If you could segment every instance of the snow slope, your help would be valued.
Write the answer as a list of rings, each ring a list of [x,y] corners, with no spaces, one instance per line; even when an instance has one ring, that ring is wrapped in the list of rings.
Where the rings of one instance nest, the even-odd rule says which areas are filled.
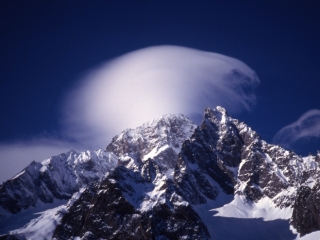
[[[10,230],[21,227],[29,220],[36,217],[34,215],[35,211],[43,211],[55,207],[57,202],[65,202],[71,198],[72,194],[76,192],[81,188],[94,181],[99,181],[104,178],[105,174],[114,169],[117,164],[117,156],[104,150],[98,150],[96,151],[87,151],[80,153],[74,151],[70,151],[66,153],[51,157],[39,163],[33,162],[27,167],[11,179],[0,185],[0,235]],[[19,217],[19,221],[11,220]]]

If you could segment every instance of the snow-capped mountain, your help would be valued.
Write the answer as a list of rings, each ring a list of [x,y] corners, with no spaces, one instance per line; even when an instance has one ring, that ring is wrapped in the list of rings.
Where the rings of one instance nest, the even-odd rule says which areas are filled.
[[[6,225],[11,222],[7,220],[12,218],[12,214],[16,214],[24,216],[26,211],[28,212],[39,209],[44,210],[51,207],[54,203],[60,200],[68,200],[76,192],[81,188],[92,182],[98,181],[103,178],[105,174],[115,168],[117,164],[117,157],[112,153],[106,152],[105,150],[89,151],[78,153],[72,150],[64,154],[52,157],[41,162],[33,162],[14,177],[0,185],[0,233],[3,233],[4,229],[8,229],[12,230],[14,224]]]
[[[160,162],[163,160],[177,158],[180,149],[184,141],[192,135],[196,125],[183,115],[173,115],[169,114],[144,124],[136,129],[127,129],[113,139],[112,143],[108,146],[113,152],[104,150],[92,151],[88,151],[81,153],[73,151],[57,156],[52,157],[40,163],[34,162],[11,179],[0,185],[0,235],[23,225],[31,219],[34,212],[43,211],[57,205],[57,200],[63,199],[68,200],[76,192],[87,185],[103,179],[105,175],[119,165],[125,165],[129,168],[134,168],[144,161],[148,160],[149,156],[156,159]],[[160,164],[162,168],[166,170],[168,174],[172,173],[174,165],[172,162],[168,164]],[[16,215],[11,214],[16,214],[21,217],[25,221],[16,221]],[[123,143],[123,148],[119,149],[120,143]]]
[[[132,170],[138,170],[140,164],[150,159],[152,159],[157,162],[162,171],[166,171],[168,174],[172,173],[180,151],[184,141],[190,138],[197,126],[185,116],[181,114],[177,115],[168,114],[152,121],[144,124],[142,126],[135,129],[127,129],[112,139],[111,143],[107,146],[106,150],[115,154],[119,157],[119,165],[125,166]]]
[[[41,163],[34,162],[13,178],[3,183],[0,187],[1,224],[4,230],[10,230],[5,223],[16,215],[22,215],[41,205],[43,210],[51,208],[22,228],[12,231],[0,239],[8,239],[13,236],[23,239],[41,238],[46,239],[210,239],[292,239],[319,237],[320,223],[320,205],[318,200],[320,196],[319,172],[320,152],[315,156],[301,157],[278,146],[266,143],[246,124],[230,117],[224,108],[218,106],[214,109],[205,109],[202,123],[198,126],[182,115],[166,115],[135,129],[127,129],[112,139],[106,150],[88,151],[80,154],[73,151],[45,160]],[[59,199],[70,200],[66,205],[60,205]]]

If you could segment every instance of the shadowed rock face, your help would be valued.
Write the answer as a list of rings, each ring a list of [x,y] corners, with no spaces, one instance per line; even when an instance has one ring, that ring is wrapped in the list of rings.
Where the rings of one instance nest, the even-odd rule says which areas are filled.
[[[296,199],[295,199],[291,221],[292,226],[298,230],[302,237],[304,235],[320,229],[320,184],[318,183],[312,188],[305,186],[301,186],[298,190]]]
[[[205,203],[207,198],[215,200],[219,193],[218,188],[210,184],[210,179],[219,184],[223,191],[229,194],[233,194],[236,181],[234,174],[228,167],[237,167],[241,160],[241,156],[240,151],[242,147],[243,143],[234,124],[224,121],[222,118],[226,117],[226,112],[214,111],[206,109],[203,122],[195,131],[190,140],[186,141],[183,145],[175,171],[174,180],[178,187],[180,193],[192,204],[201,204]],[[223,133],[223,138],[220,137]],[[220,124],[222,120],[223,124]]]
[[[102,183],[87,189],[75,203],[70,207],[69,212],[63,218],[60,224],[55,231],[53,239],[71,239],[77,235],[83,239],[96,239],[100,238],[107,239],[179,239],[184,236],[187,239],[208,239],[209,237],[206,227],[201,220],[189,205],[179,196],[175,193],[173,182],[165,178],[161,179],[161,172],[155,162],[151,161],[147,161],[142,167],[143,171],[143,175],[121,166],[115,169]],[[157,188],[162,191],[161,195],[156,197],[148,194],[140,195],[139,191],[147,190],[153,191]],[[155,201],[151,204],[150,205],[150,201]]]
[[[186,197],[192,204],[205,203],[205,197],[214,200],[220,192],[208,183],[208,178],[217,183],[226,194],[238,194],[245,195],[248,200],[255,202],[266,196],[270,198],[274,197],[280,192],[288,188],[290,184],[287,180],[293,178],[292,171],[285,171],[286,165],[277,164],[278,158],[283,155],[281,148],[268,144],[261,140],[256,133],[243,123],[229,117],[224,109],[220,108],[213,109],[206,109],[202,123],[195,131],[190,140],[187,140],[182,147],[176,170],[175,179],[182,192],[189,187]],[[279,148],[278,151],[271,152],[269,148]],[[283,176],[276,173],[281,172],[282,175],[282,170],[284,171]],[[193,192],[193,196],[188,196]],[[296,181],[292,181],[292,186],[295,182]]]

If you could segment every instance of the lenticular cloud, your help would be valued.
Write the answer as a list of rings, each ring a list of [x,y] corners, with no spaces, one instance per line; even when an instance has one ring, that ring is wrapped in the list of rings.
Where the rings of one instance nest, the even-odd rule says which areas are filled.
[[[316,137],[320,137],[320,110],[316,109],[312,110],[310,110],[303,114],[298,120],[291,124],[286,126],[279,131],[275,136],[274,138],[274,142],[286,147],[290,148],[290,146],[299,140],[305,138]]]
[[[147,48],[129,53],[103,65],[86,76],[81,83],[68,97],[64,111],[65,117],[64,123],[68,132],[78,139],[86,139],[95,136],[96,141],[103,141],[104,145],[116,134],[127,128],[132,128],[138,126],[144,122],[168,113],[182,113],[197,121],[197,117],[202,115],[204,107],[214,107],[218,105],[225,107],[229,112],[234,113],[244,110],[249,110],[255,103],[254,88],[259,84],[259,80],[254,71],[239,60],[219,54],[174,46],[160,46]]]

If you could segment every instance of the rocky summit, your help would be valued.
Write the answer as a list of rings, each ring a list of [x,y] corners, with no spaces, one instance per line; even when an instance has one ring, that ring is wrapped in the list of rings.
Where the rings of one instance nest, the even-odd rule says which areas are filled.
[[[0,185],[0,226],[1,239],[192,239],[301,239],[319,236],[320,224],[320,191],[319,176],[320,152],[315,156],[302,157],[279,146],[270,144],[262,140],[257,133],[244,123],[230,117],[224,108],[217,107],[213,109],[205,109],[202,123],[198,126],[184,116],[169,114],[147,123],[135,129],[128,129],[113,138],[105,150],[91,151],[80,153],[73,151],[47,159],[40,163],[33,162],[14,177]],[[34,215],[40,208],[42,214]]]

